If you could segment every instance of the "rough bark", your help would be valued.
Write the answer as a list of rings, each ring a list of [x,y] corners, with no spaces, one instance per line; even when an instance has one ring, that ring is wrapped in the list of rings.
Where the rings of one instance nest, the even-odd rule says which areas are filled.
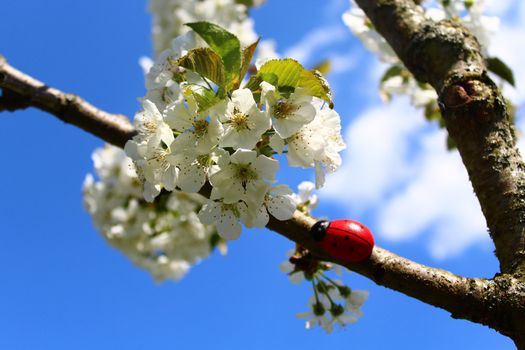
[[[487,67],[476,38],[466,29],[457,23],[446,21],[434,22],[424,17],[422,9],[409,0],[357,0],[376,28],[385,38],[417,80],[430,83],[438,93],[441,111],[449,133],[456,143],[485,216],[490,233],[494,241],[502,272],[525,272],[525,167],[515,144],[514,129],[506,109],[505,101],[497,87],[487,74]]]
[[[440,107],[449,134],[456,143],[487,222],[490,234],[494,242],[501,270],[505,275],[499,277],[517,288],[523,304],[523,285],[525,278],[525,167],[515,144],[514,127],[506,109],[505,101],[497,87],[487,74],[487,67],[476,38],[460,24],[449,21],[434,22],[424,16],[423,10],[412,0],[356,0],[359,6],[363,9],[378,31],[388,42],[405,65],[419,81],[430,83],[438,93]],[[512,337],[519,348],[525,348],[524,335],[525,314],[521,307],[508,314],[496,315],[504,326],[499,331]],[[497,305],[505,304],[508,300],[495,300]]]
[[[513,278],[505,275],[491,280],[461,277],[446,271],[425,266],[398,256],[379,247],[375,247],[370,259],[358,264],[351,264],[331,259],[327,254],[320,250],[308,233],[316,220],[297,211],[292,219],[284,222],[271,218],[268,228],[306,247],[319,259],[336,262],[369,278],[378,284],[400,292],[429,304],[451,312],[453,317],[466,319],[489,326],[511,336],[514,332],[512,318],[505,315],[525,314],[524,286]],[[116,117],[93,107],[68,110],[61,107],[66,95],[58,90],[48,87],[44,88],[54,93],[41,95],[37,88],[44,85],[2,62],[0,72],[3,76],[0,80],[0,86],[4,91],[0,106],[11,106],[15,109],[35,106],[51,113],[62,119],[72,120],[72,124],[80,126],[85,130],[107,141],[122,147],[134,133],[133,128],[126,118]],[[6,88],[15,85],[17,88],[13,94],[5,94]],[[87,103],[77,97],[77,102],[82,105]],[[18,84],[4,85],[15,80]],[[209,192],[209,188],[205,187],[203,192]],[[101,115],[110,117],[101,119]]]

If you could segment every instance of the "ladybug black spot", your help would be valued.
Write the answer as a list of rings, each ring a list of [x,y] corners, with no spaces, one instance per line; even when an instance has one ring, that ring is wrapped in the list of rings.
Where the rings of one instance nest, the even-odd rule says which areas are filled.
[[[353,252],[355,249],[352,247],[350,247],[350,251]]]
[[[321,241],[325,238],[326,234],[326,230],[329,226],[329,222],[325,220],[320,220],[313,225],[310,231],[310,233],[312,237],[315,241]]]
[[[349,236],[345,236],[344,238],[345,240],[349,240]]]
[[[334,248],[338,245],[334,242],[332,245],[333,248],[334,246]]]

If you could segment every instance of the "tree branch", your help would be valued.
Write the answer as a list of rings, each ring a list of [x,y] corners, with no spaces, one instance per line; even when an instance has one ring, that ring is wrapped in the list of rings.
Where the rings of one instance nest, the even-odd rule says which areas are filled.
[[[54,115],[64,122],[74,125],[116,146],[123,147],[126,141],[134,135],[134,129],[127,117],[108,113],[99,109],[74,94],[68,94],[56,89],[52,88],[37,80],[19,71],[8,64],[0,54],[0,87],[2,94],[0,98],[0,111],[5,110],[12,111],[29,107],[35,107]]]
[[[435,22],[425,17],[422,9],[410,0],[357,0],[378,31],[389,43],[406,66],[419,81],[430,83],[438,93],[441,111],[449,133],[456,143],[483,211],[494,243],[502,272],[518,272],[525,275],[525,166],[515,145],[514,127],[506,109],[505,100],[497,87],[487,74],[487,67],[476,38],[460,24],[450,21]]]
[[[525,281],[525,166],[516,147],[514,128],[506,109],[505,100],[494,82],[488,77],[486,63],[482,55],[478,41],[466,28],[452,21],[435,22],[425,17],[423,10],[412,0],[355,0],[365,12],[379,33],[384,37],[417,80],[430,83],[438,93],[440,109],[450,136],[455,141],[486,219],[502,272],[512,274],[509,278],[517,278],[522,289]],[[520,348],[525,348],[525,314],[520,306],[506,315],[499,315],[507,325],[498,330],[512,337]],[[498,300],[495,305],[500,305],[506,301]]]
[[[425,266],[398,256],[379,247],[375,247],[370,259],[358,264],[351,264],[334,260],[318,247],[317,243],[311,238],[309,231],[316,220],[297,211],[292,219],[285,221],[279,221],[272,217],[267,227],[310,250],[314,256],[322,260],[335,262],[367,277],[378,284],[400,292],[429,304],[443,309],[452,313],[453,317],[469,320],[487,325],[505,334],[512,332],[512,328],[508,324],[508,317],[494,317],[494,315],[510,315],[509,310],[521,310],[525,315],[525,291],[518,288],[519,284],[505,277],[493,280],[460,277],[450,272]],[[5,109],[11,106],[10,110],[34,106],[50,113],[97,136],[106,141],[121,147],[136,133],[125,117],[115,115],[99,110],[78,97],[68,99],[66,94],[47,86],[9,66],[5,61],[0,63],[0,86],[4,91],[0,104]],[[205,186],[202,191],[209,196],[209,186]],[[10,99],[16,97],[7,103],[3,99]],[[5,95],[6,90],[13,96]]]

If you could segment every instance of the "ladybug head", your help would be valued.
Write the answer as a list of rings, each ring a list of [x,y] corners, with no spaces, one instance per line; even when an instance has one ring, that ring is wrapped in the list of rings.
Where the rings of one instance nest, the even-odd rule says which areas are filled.
[[[320,220],[313,225],[310,231],[310,233],[312,237],[315,241],[322,241],[326,235],[326,230],[329,225],[329,221],[324,220]]]

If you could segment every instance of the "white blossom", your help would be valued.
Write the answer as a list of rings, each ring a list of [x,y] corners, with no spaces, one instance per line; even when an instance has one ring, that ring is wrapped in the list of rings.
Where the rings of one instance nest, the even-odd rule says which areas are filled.
[[[318,203],[318,199],[317,195],[312,193],[315,188],[315,184],[309,181],[302,181],[298,186],[298,193],[292,193],[292,197],[297,207],[304,207],[308,211],[315,208]]]
[[[340,118],[337,112],[325,106],[322,100],[315,98],[313,103],[316,108],[316,116],[312,122],[304,126],[296,133],[286,139],[288,146],[288,162],[290,166],[307,167],[316,167],[316,187],[319,188],[324,184],[324,173],[327,172],[331,173],[336,171],[342,162],[339,152],[346,148],[341,136],[341,132]]]
[[[357,6],[353,0],[350,0],[350,4],[351,8],[343,14],[343,21],[349,28],[362,42],[367,49],[378,56],[381,61],[388,63],[394,63],[398,62],[398,58],[390,46],[382,36],[373,28],[372,24],[361,9]]]
[[[274,86],[266,82],[261,82],[261,99],[266,105],[266,111],[273,119],[273,126],[275,131],[280,137],[284,139],[289,137],[298,131],[303,125],[307,124],[313,120],[316,114],[316,109],[313,105],[313,97],[306,94],[301,88],[297,88],[288,98],[281,97]]]
[[[234,240],[240,238],[241,228],[240,221],[245,218],[247,211],[247,207],[244,202],[228,203],[230,204],[210,200],[207,204],[206,203],[198,214],[202,223],[206,224],[215,225],[219,234],[222,237],[227,240]]]
[[[253,29],[254,23],[247,15],[247,7],[241,4],[237,4],[235,0],[202,0],[198,1],[176,0],[150,0],[149,10],[153,16],[153,41],[156,53],[158,54],[168,48],[172,39],[189,31],[191,29],[183,24],[187,23],[201,21],[205,21],[212,22],[223,27],[238,36],[243,45],[248,45],[254,42],[258,38]]]
[[[279,166],[277,161],[260,154],[258,157],[255,151],[239,149],[230,156],[227,152],[223,154],[218,158],[218,171],[211,175],[209,180],[213,187],[211,195],[211,199],[222,199],[223,202],[228,204],[235,203],[240,200],[244,200],[256,206],[262,204],[265,197],[268,184],[275,181],[275,174]]]
[[[296,209],[296,205],[291,196],[292,192],[287,185],[277,185],[279,186],[268,187],[265,191],[266,193],[262,204],[248,200],[247,199],[249,209],[244,224],[248,227],[264,227],[269,222],[269,213],[278,220],[282,221],[290,219],[293,215]]]
[[[297,314],[297,318],[306,319],[305,329],[310,329],[317,325],[323,328],[327,333],[331,333],[332,329],[332,324],[328,318],[327,315],[330,305],[328,298],[323,295],[319,295],[319,297],[312,296],[309,300],[308,306],[309,304],[310,311],[302,313]]]
[[[224,128],[223,138],[220,142],[220,147],[228,147],[250,149],[254,148],[263,133],[269,129],[271,125],[271,121],[267,114],[258,109],[252,93],[249,89],[241,89],[233,91],[231,101],[226,101],[212,109],[212,115],[216,115],[222,123]]]
[[[197,112],[198,107],[192,98],[187,98],[185,103],[175,103],[168,106],[165,112],[165,119],[168,125],[173,129],[181,133],[176,138],[172,146],[179,151],[183,151],[189,149],[196,151],[197,154],[202,154],[209,153],[211,149],[219,143],[223,133],[223,127],[216,116],[208,117],[206,112],[202,113]]]
[[[160,281],[167,279],[179,280],[193,265],[210,254],[211,248],[210,241],[216,230],[211,226],[203,225],[195,214],[205,202],[204,198],[198,195],[179,192],[165,193],[152,204],[142,201],[142,186],[132,166],[131,159],[127,158],[122,150],[112,146],[107,146],[94,152],[93,157],[98,180],[91,174],[87,174],[83,189],[85,207],[92,217],[95,226],[109,243],[123,253],[136,264],[150,272],[155,280]]]

